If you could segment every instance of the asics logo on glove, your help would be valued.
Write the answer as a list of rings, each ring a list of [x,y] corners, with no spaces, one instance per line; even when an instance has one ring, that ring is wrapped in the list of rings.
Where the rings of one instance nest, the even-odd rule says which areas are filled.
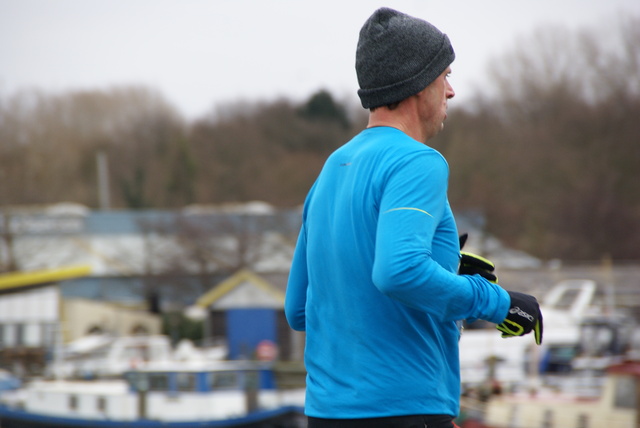
[[[502,337],[506,338],[526,335],[533,331],[534,333],[536,344],[540,345],[542,343],[543,331],[543,319],[538,302],[534,296],[529,295],[517,292],[507,291],[511,299],[511,303],[506,317],[503,322],[498,325],[497,329],[502,332]]]
[[[528,319],[529,321],[534,322],[534,317],[516,306],[516,307],[511,308],[509,311],[510,314],[517,314],[523,317]]]

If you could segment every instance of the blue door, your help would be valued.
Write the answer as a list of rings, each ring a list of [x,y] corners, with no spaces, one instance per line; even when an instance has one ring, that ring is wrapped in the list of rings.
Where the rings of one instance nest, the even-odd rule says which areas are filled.
[[[253,308],[248,309],[231,309],[226,312],[227,322],[227,337],[229,349],[229,359],[254,358],[257,345],[262,341],[267,340],[277,344],[276,329],[276,313],[273,309]]]

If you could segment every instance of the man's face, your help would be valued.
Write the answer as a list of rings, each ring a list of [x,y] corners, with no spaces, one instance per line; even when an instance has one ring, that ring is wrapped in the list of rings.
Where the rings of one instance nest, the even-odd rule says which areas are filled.
[[[425,131],[426,139],[432,138],[443,129],[447,114],[447,101],[455,96],[455,92],[448,81],[448,77],[451,72],[451,67],[446,67],[448,68],[427,87],[417,95],[419,99],[419,113]]]

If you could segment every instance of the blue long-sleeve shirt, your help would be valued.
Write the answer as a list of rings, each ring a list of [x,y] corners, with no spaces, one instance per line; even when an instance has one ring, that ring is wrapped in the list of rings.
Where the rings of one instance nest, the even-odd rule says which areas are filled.
[[[448,165],[439,153],[394,128],[380,127],[365,130],[330,156],[305,201],[302,225],[291,268],[284,311],[292,328],[306,331],[305,361],[307,372],[306,415],[323,418],[360,418],[423,414],[458,414],[460,389],[458,346],[459,332],[456,321],[471,318],[500,323],[505,318],[510,300],[506,291],[478,276],[456,276],[460,253],[457,228],[447,199]]]

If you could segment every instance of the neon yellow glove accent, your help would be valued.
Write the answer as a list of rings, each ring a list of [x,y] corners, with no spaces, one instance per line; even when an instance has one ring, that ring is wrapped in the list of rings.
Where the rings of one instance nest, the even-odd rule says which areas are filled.
[[[496,327],[496,328],[503,333],[502,336],[503,338],[512,337],[523,335],[525,330],[523,326],[509,319],[505,319],[501,324]]]

